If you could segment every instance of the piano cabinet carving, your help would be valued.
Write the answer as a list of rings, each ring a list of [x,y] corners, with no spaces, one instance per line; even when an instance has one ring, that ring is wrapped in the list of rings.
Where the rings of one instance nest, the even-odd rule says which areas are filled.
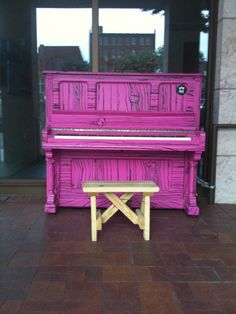
[[[169,208],[184,209],[188,215],[199,215],[199,210],[196,199],[196,183],[197,165],[204,147],[205,138],[203,132],[199,131],[199,109],[201,85],[201,77],[197,74],[138,74],[55,72],[45,72],[46,84],[46,103],[47,109],[46,126],[43,132],[43,147],[46,153],[47,197],[45,212],[50,213],[55,213],[58,206],[65,207],[90,207],[90,202],[87,195],[82,192],[82,182],[90,180],[154,180],[160,188],[160,192],[152,198],[151,208]],[[99,207],[108,207],[107,200],[99,196],[97,202]],[[132,206],[137,207],[140,202],[138,194],[132,201]],[[179,94],[180,86],[185,88],[185,94]]]

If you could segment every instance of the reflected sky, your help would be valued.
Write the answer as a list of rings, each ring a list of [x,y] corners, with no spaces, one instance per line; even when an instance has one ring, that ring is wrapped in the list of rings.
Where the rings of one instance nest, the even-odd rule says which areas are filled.
[[[92,9],[83,8],[77,9],[73,9],[37,8],[37,45],[58,46],[79,46],[84,60],[89,61],[89,34],[91,30],[92,22]],[[140,9],[99,9],[99,25],[103,27],[103,32],[108,33],[156,33],[156,49],[164,44],[164,28],[165,18],[163,14],[159,14],[153,15],[149,12],[145,12]],[[207,55],[208,35],[201,33],[200,38],[200,49],[206,58]]]
[[[49,46],[80,46],[80,47],[84,60],[89,60],[89,32],[91,31],[92,19],[92,9],[59,9],[37,8],[37,45],[43,44]],[[99,9],[99,25],[103,27],[103,32],[110,33],[152,33],[156,32],[156,48],[163,45],[164,41],[164,15],[153,15],[149,12],[144,12],[139,9]]]

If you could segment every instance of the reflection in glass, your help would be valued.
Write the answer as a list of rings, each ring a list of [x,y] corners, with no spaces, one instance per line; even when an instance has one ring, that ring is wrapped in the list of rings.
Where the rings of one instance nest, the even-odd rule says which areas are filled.
[[[41,132],[45,124],[44,84],[41,74],[42,70],[91,71],[92,51],[91,31],[92,27],[92,15],[91,2],[86,8],[70,9],[37,9],[37,43],[39,60],[38,103],[35,111],[32,105],[31,88],[29,44],[18,39],[0,38],[0,165],[0,178],[40,178],[45,177],[43,152],[40,148],[41,144]],[[208,17],[210,13],[208,0],[204,1],[192,0],[163,1],[163,5],[159,8],[152,7],[153,1],[146,0],[145,7],[129,8],[118,8],[120,1],[108,2],[113,8],[105,7],[99,9],[99,70],[103,72],[117,71],[162,72],[201,72],[203,76],[203,84],[201,126],[205,126],[205,109],[207,97],[206,83],[207,79],[208,45]],[[155,2],[159,5],[159,1]],[[117,8],[113,7],[117,4]]]
[[[161,71],[161,62],[158,52],[164,44],[164,15],[160,14],[152,15],[151,12],[146,12],[139,8],[133,9],[122,9],[115,8],[111,9],[99,9],[99,71],[104,72],[148,72]],[[152,67],[148,67],[146,66],[152,62]]]
[[[17,34],[14,39],[14,31],[12,38],[0,38],[0,178],[23,179],[40,179],[45,178],[45,172],[44,153],[41,148],[41,132],[45,124],[44,82],[41,73],[44,70],[87,71],[90,69],[89,50],[89,33],[91,29],[92,21],[91,15],[92,15],[91,3],[88,8],[72,9],[45,9],[41,8],[36,10],[37,22],[37,49],[39,58],[38,67],[38,78],[33,78],[37,80],[39,94],[37,96],[38,103],[33,107],[31,89],[32,83],[30,62],[31,62],[30,52],[31,50],[30,43],[26,43],[24,39],[29,34],[24,35],[19,39]]]

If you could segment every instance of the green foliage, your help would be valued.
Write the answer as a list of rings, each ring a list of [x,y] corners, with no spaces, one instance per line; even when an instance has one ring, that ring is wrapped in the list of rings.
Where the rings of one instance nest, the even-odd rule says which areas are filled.
[[[205,62],[206,60],[204,56],[203,52],[199,51],[199,62],[202,63],[200,62]]]
[[[143,8],[140,10],[145,11],[151,11],[152,16],[153,15],[157,14],[164,15],[164,10],[161,8],[152,8],[148,7],[150,8]]]
[[[146,51],[141,51],[137,53],[133,54],[127,55],[117,60],[116,61],[114,65],[114,71],[117,72],[144,72],[142,73],[149,72],[162,72],[163,70],[163,61],[164,47],[162,46],[158,48],[156,52]],[[199,51],[199,62],[200,64],[206,62],[203,52]]]
[[[201,32],[208,33],[209,29],[209,13],[201,12],[200,15],[200,20],[199,29]],[[143,8],[142,11],[147,11],[151,12],[152,15],[158,14],[163,15],[165,15],[165,11],[163,9],[159,8]]]
[[[114,66],[115,73],[116,72],[154,72],[160,69],[161,63],[161,58],[160,54],[157,53],[159,52],[145,51],[139,51],[141,52],[134,53],[123,57],[117,60]]]
[[[205,33],[208,33],[209,29],[209,13],[206,14],[206,13],[201,12],[200,21],[200,30]]]
[[[88,62],[84,61],[80,61],[76,62],[69,61],[65,63],[63,67],[63,71],[88,71],[90,70],[90,66]]]

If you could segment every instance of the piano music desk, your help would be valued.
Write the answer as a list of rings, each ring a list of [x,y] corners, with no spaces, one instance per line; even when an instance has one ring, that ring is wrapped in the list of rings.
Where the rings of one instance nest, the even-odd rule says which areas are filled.
[[[138,224],[139,228],[143,231],[143,236],[145,240],[150,240],[150,198],[154,193],[159,191],[159,187],[152,181],[86,181],[83,185],[83,191],[89,194],[91,202],[91,235],[92,241],[97,241],[97,230],[102,230],[102,224],[106,222],[119,210],[134,224]],[[136,192],[142,192],[141,208],[136,210],[136,214],[126,203]],[[99,193],[103,193],[104,195],[112,204],[101,214],[101,210],[97,209],[96,202],[96,197]],[[119,192],[123,193],[119,198],[115,193]]]

